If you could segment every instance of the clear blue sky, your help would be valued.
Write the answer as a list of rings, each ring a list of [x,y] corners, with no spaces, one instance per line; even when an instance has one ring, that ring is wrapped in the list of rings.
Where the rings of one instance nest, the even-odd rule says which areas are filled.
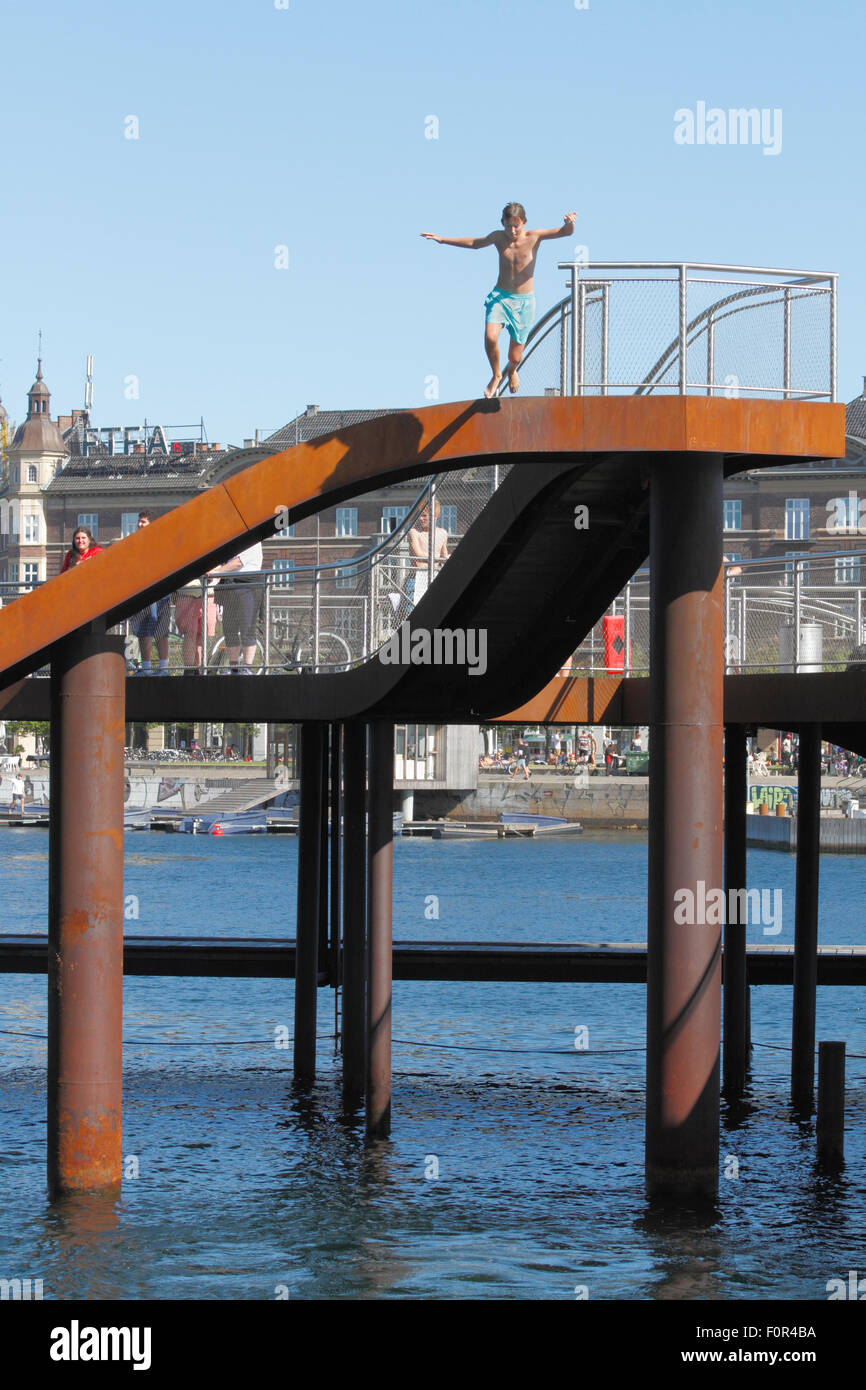
[[[0,392],[11,417],[21,421],[35,365],[37,328],[44,333],[44,368],[55,414],[82,404],[86,354],[95,357],[95,424],[205,422],[211,439],[238,444],[257,427],[273,430],[311,401],[328,408],[424,404],[425,377],[438,375],[442,400],[476,397],[484,383],[482,302],[496,276],[495,252],[456,250],[422,241],[420,231],[479,236],[494,228],[506,200],[522,200],[532,225],[555,226],[572,207],[580,213],[575,238],[596,259],[686,259],[840,271],[840,396],[858,395],[866,368],[863,153],[866,29],[862,0],[757,0],[757,4],[678,0],[592,0],[580,11],[571,0],[439,0],[426,5],[399,0],[289,0],[285,10],[270,0],[148,0],[143,4],[6,0],[1,24],[3,185]],[[675,110],[707,105],[782,108],[784,145],[778,157],[751,146],[678,146],[673,139]],[[563,293],[556,265],[571,245],[565,240],[543,248],[536,286],[541,310]],[[124,399],[124,380],[139,377],[140,400]],[[275,269],[275,246],[289,247],[289,269]],[[439,139],[425,139],[425,117],[438,117]],[[139,139],[124,136],[126,117],[138,117]]]

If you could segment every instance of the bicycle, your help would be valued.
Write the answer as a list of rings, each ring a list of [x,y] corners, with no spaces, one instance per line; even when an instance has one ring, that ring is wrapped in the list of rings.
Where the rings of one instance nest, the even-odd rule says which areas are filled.
[[[298,673],[324,667],[329,671],[347,670],[353,663],[352,653],[347,642],[335,632],[319,632],[315,656],[313,637],[302,618],[291,632],[285,620],[274,622],[274,636],[269,643],[267,671],[272,674]],[[254,676],[265,673],[265,637],[263,621],[257,623],[255,649],[251,668]],[[207,670],[224,671],[228,670],[226,641],[224,636],[218,638],[210,654]],[[288,642],[288,651],[278,644],[280,640]]]

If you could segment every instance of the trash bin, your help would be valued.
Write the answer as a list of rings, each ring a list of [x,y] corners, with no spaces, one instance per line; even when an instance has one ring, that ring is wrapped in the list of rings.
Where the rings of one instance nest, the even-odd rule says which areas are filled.
[[[626,770],[627,775],[648,775],[649,771],[649,751],[644,751],[631,750],[626,752],[625,756]]]

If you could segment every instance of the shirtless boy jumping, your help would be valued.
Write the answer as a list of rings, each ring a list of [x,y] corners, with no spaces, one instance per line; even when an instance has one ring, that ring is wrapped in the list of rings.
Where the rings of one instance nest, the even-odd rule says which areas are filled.
[[[447,245],[477,250],[494,244],[499,254],[499,273],[497,283],[485,301],[486,318],[485,351],[494,375],[483,393],[487,399],[494,395],[502,379],[498,341],[502,327],[507,326],[511,341],[505,370],[511,394],[519,390],[518,366],[535,316],[535,296],[533,290],[533,279],[538,248],[543,240],[567,237],[573,234],[577,213],[565,213],[563,225],[556,230],[526,229],[526,212],[520,203],[511,202],[502,210],[503,231],[494,231],[481,238],[447,238],[424,232],[423,237]]]

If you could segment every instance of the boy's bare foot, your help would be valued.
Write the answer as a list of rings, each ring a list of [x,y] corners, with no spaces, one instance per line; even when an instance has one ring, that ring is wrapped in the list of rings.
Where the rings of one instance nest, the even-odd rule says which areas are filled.
[[[502,379],[502,374],[497,372],[491,379],[484,391],[485,398],[489,399],[493,397]]]
[[[509,390],[512,394],[516,394],[519,389],[519,376],[516,368],[512,368],[509,373]]]

